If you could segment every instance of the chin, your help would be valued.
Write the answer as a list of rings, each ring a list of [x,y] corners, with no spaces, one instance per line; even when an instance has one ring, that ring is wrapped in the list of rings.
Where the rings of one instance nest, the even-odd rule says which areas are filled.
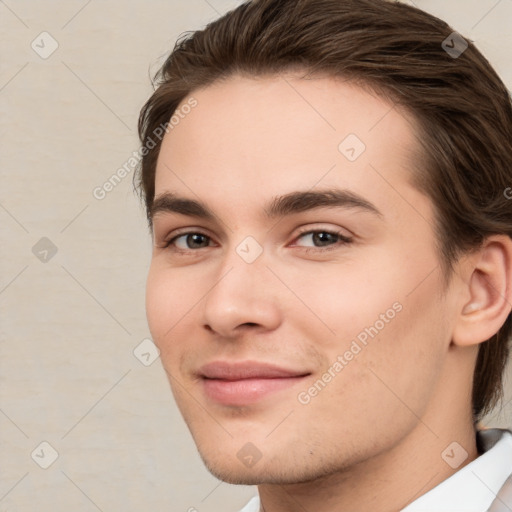
[[[328,467],[312,464],[313,461],[300,461],[293,459],[287,460],[280,456],[276,456],[269,460],[260,459],[253,467],[246,467],[236,458],[229,458],[218,453],[214,455],[204,453],[200,450],[199,452],[204,464],[209,472],[218,479],[230,484],[239,485],[251,485],[274,484],[280,485],[308,483],[344,470],[333,463],[332,467]]]
[[[209,464],[203,461],[208,471],[216,478],[224,482],[235,485],[260,485],[264,483],[271,483],[268,479],[268,475],[265,477],[259,474],[259,471],[255,473],[249,470],[232,467],[229,468],[223,465]]]

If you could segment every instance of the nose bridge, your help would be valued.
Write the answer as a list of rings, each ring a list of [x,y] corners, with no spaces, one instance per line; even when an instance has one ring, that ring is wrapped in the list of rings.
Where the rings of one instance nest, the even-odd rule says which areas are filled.
[[[240,293],[242,297],[248,298],[255,297],[258,291],[257,284],[267,280],[268,269],[266,268],[267,256],[264,252],[263,247],[253,236],[246,236],[241,242],[229,248],[223,258],[220,266],[219,277],[216,287],[220,292],[228,291],[230,295]],[[255,292],[253,293],[247,293],[247,286]]]
[[[219,266],[217,276],[203,303],[203,324],[224,335],[229,336],[237,326],[246,323],[256,324],[269,328],[275,328],[279,320],[278,304],[269,279],[269,272],[266,266],[267,259],[260,244],[253,237],[247,237],[236,246],[230,249]]]

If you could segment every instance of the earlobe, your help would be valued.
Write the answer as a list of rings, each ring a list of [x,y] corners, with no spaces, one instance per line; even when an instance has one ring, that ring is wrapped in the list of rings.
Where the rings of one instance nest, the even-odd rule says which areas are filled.
[[[456,323],[452,339],[454,344],[460,346],[467,346],[479,344],[491,338],[503,325],[512,309],[512,240],[506,235],[497,235],[488,238],[478,250],[469,258],[470,264],[467,277],[464,281],[464,285],[467,289],[463,295],[465,299],[461,306],[460,313]]]

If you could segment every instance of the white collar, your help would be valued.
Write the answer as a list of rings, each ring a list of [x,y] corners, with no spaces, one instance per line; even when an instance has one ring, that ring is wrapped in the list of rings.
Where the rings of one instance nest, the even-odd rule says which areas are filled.
[[[505,481],[512,472],[512,431],[501,429],[485,429],[477,431],[478,441],[485,452],[473,461],[404,508],[401,512],[483,512],[487,511]]]
[[[477,431],[477,441],[484,453],[473,461],[404,508],[401,512],[484,512],[488,510],[499,491],[512,471],[512,431],[494,428]],[[255,497],[239,512],[259,512],[259,498]]]

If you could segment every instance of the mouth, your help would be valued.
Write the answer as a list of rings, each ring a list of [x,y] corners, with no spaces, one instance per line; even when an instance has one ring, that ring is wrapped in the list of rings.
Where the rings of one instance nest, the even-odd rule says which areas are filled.
[[[305,371],[288,369],[270,364],[254,362],[235,363],[219,362],[206,364],[198,372],[205,395],[211,400],[222,405],[240,406],[252,404],[261,400],[269,395],[289,388],[301,382],[312,373]]]

